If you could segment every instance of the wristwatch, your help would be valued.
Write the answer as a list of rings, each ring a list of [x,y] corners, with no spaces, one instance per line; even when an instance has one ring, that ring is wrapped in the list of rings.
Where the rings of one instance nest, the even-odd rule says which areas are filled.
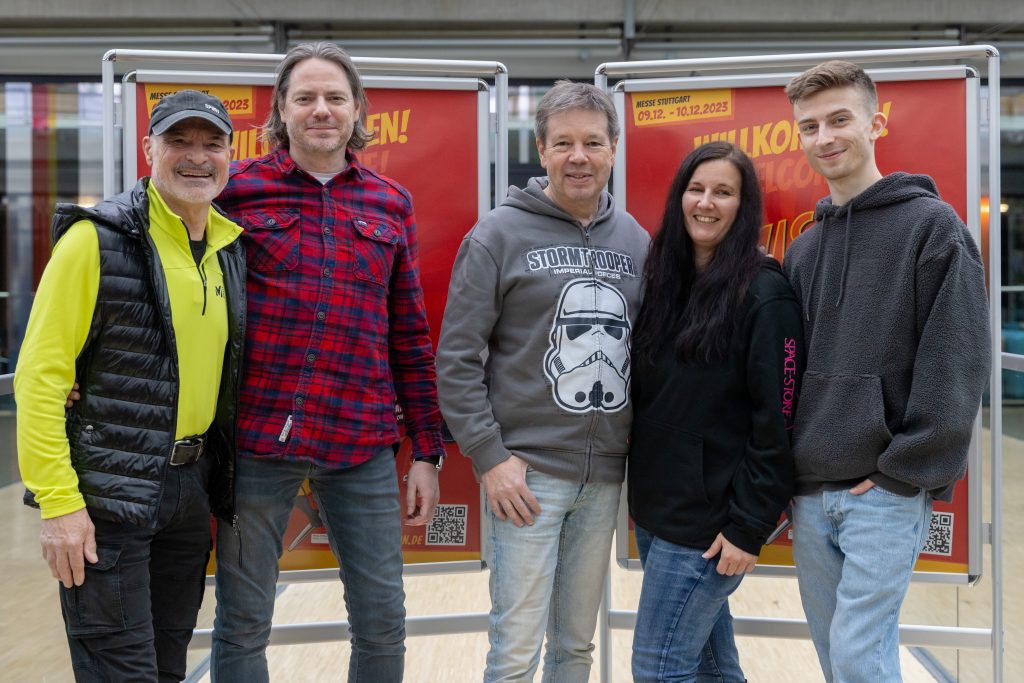
[[[412,462],[426,462],[432,464],[439,473],[442,469],[444,456],[440,455],[435,455],[431,456],[419,456],[414,458]]]

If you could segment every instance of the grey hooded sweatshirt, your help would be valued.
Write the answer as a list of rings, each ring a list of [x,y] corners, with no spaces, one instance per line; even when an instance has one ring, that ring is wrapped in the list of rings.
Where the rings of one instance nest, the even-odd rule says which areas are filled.
[[[532,178],[524,191],[514,187],[505,201],[486,216],[465,236],[455,260],[437,354],[439,400],[447,425],[463,452],[471,458],[478,476],[507,459],[512,451],[540,472],[580,482],[622,482],[632,415],[630,400],[630,333],[641,295],[641,275],[650,237],[629,214],[616,210],[612,196],[603,192],[595,220],[585,228],[544,194],[547,178]]]
[[[807,366],[795,425],[794,446],[798,495],[869,479],[891,492],[910,496],[923,489],[936,499],[950,500],[954,483],[964,474],[971,433],[990,365],[989,327],[984,269],[977,246],[953,208],[941,200],[930,177],[897,172],[883,178],[844,205],[835,207],[828,197],[817,203],[814,226],[796,239],[785,257],[784,267],[802,304],[807,348]]]

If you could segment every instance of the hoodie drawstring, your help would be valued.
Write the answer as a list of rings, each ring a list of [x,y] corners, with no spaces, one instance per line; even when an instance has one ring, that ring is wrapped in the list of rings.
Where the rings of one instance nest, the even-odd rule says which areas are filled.
[[[837,309],[842,302],[845,290],[845,281],[849,267],[849,255],[852,227],[852,203],[846,206],[847,215],[843,248],[843,256],[841,268],[838,294],[835,303]],[[829,215],[822,215],[819,224],[819,237],[816,254],[811,276],[810,286],[808,291],[813,293],[822,256],[826,229],[829,219]],[[803,310],[805,321],[810,322],[810,295],[803,301]],[[819,307],[824,294],[824,285],[818,297]]]
[[[839,291],[836,302],[835,307],[838,308],[842,300],[844,292],[846,275],[848,270],[850,238],[852,218],[852,203],[847,205],[847,212],[846,231],[844,239],[843,259],[840,277]]]
[[[828,216],[823,216],[820,223],[818,244],[808,292],[813,293],[817,274],[823,248],[823,244],[825,236],[825,230],[828,220]],[[804,310],[805,321],[810,322],[810,296],[804,298],[803,304]]]

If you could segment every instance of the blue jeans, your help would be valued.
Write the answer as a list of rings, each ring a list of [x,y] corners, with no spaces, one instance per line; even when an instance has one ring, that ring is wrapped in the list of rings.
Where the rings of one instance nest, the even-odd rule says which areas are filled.
[[[345,602],[352,631],[348,682],[387,683],[402,681],[404,663],[405,615],[402,577],[401,514],[393,450],[389,446],[364,464],[348,469],[327,469],[308,463],[239,458],[235,475],[237,528],[227,524],[218,525],[216,590],[217,604],[212,648],[211,677],[218,682],[262,683],[269,680],[265,650],[270,636],[278,569],[288,519],[302,481],[308,478],[335,556],[339,559]]]
[[[825,678],[828,683],[898,683],[901,679],[898,648],[898,623],[900,610],[918,553],[923,545],[930,521],[931,501],[924,491],[911,498],[896,495],[876,486],[858,497],[847,490],[829,491],[794,498],[794,553],[801,597],[811,634]]]
[[[589,678],[598,608],[602,598],[621,487],[619,483],[581,483],[561,479],[529,469],[525,480],[542,508],[532,526],[517,527],[510,522],[498,520],[490,511],[490,541],[485,560],[490,570],[489,586],[492,603],[488,636],[490,645],[484,677],[485,683],[533,681],[546,631],[547,640],[542,681],[546,683],[585,683]]]
[[[728,597],[739,586],[743,575],[723,576],[716,572],[719,556],[706,560],[701,556],[705,550],[677,545],[652,535],[641,527],[634,526],[644,576],[634,635],[632,669],[634,682],[663,681],[705,683],[741,683],[745,680],[736,648]]]

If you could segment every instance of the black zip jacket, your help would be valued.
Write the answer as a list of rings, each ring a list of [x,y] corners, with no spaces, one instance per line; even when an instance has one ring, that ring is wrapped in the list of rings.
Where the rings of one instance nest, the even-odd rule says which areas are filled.
[[[681,362],[667,343],[656,355],[654,363],[635,361],[633,379],[634,418],[628,466],[628,496],[630,512],[635,522],[656,536],[676,544],[706,550],[719,534],[746,552],[758,554],[793,492],[794,476],[790,439],[804,357],[800,306],[778,263],[766,257],[745,298],[743,317],[724,360],[716,363]]]
[[[147,528],[156,524],[158,506],[175,437],[179,373],[169,297],[161,263],[149,233],[148,178],[142,178],[133,189],[113,197],[90,209],[68,204],[58,204],[52,225],[54,243],[76,222],[89,219],[97,228],[100,252],[100,282],[94,317],[85,346],[75,364],[82,397],[68,414],[67,429],[73,465],[90,515]],[[225,282],[229,333],[215,419],[209,431],[205,457],[214,457],[209,490],[212,511],[226,520],[233,515],[234,437],[245,326],[245,259],[241,239],[217,251]],[[33,504],[31,493],[26,493],[26,503]]]

